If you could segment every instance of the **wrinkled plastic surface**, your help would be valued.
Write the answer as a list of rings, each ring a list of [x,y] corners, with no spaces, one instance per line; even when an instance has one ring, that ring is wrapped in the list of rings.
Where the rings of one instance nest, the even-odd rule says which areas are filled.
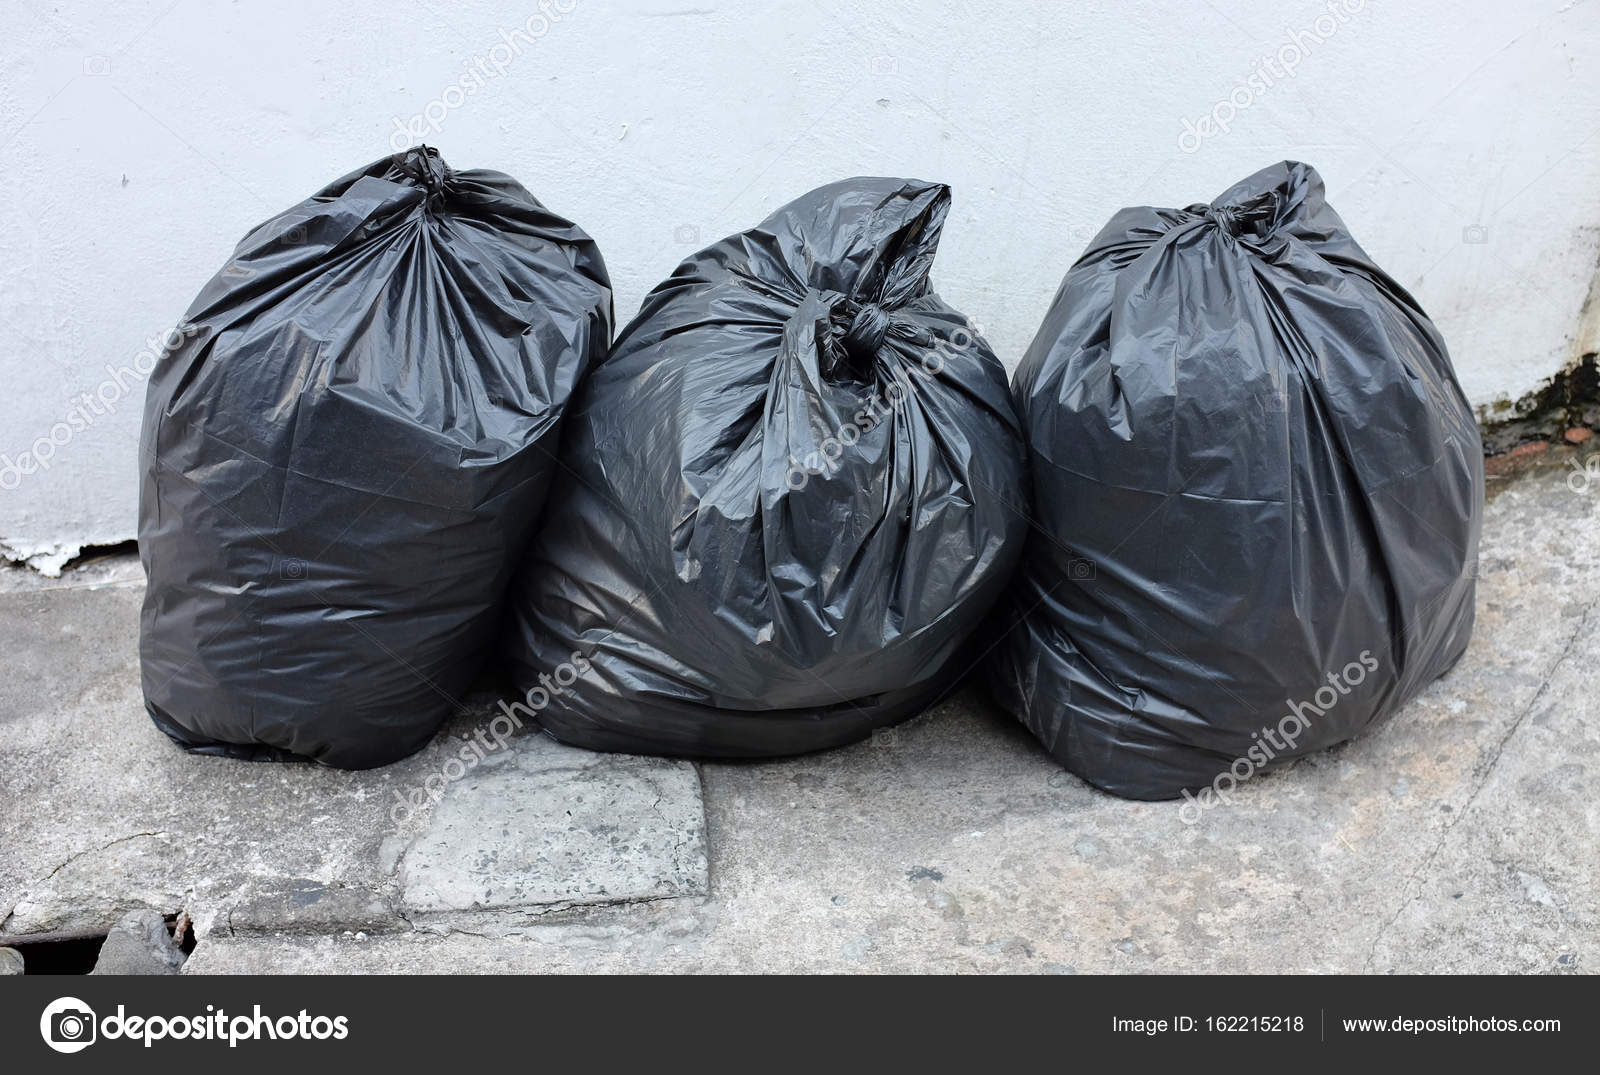
[[[349,769],[381,765],[420,749],[454,708],[492,642],[512,567],[539,514],[555,462],[559,428],[575,385],[610,343],[611,303],[608,277],[594,242],[505,175],[487,171],[451,172],[431,149],[392,156],[347,176],[252,231],[187,312],[184,342],[160,360],[150,380],[144,422],[139,545],[149,584],[142,617],[141,653],[146,707],[158,726],[191,751],[260,759],[306,757]]]
[[[1116,794],[1155,800],[1241,776],[1350,738],[1393,712],[1458,659],[1470,637],[1484,483],[1479,435],[1438,333],[1414,300],[1372,262],[1324,200],[1323,183],[1312,168],[1287,161],[1243,180],[1209,205],[1118,212],[1068,274],[1013,383],[1028,442],[1038,520],[1014,586],[996,613],[1000,629],[1014,625],[989,667],[992,690],[1069,770]]]
[[[691,257],[651,293],[604,363],[588,378],[572,418],[546,523],[529,555],[514,609],[509,654],[542,724],[561,740],[597,749],[699,756],[783,755],[843,744],[918,712],[961,670],[951,657],[992,607],[1021,549],[1024,456],[1003,368],[966,319],[934,295],[927,278],[949,202],[947,187],[900,179],[862,178],[829,185],[786,205],[753,230],[731,236]]]

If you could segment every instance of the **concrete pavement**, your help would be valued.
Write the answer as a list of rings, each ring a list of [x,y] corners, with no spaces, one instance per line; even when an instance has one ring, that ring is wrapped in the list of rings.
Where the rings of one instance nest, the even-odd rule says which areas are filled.
[[[916,720],[850,749],[774,763],[702,764],[586,754],[527,733],[459,762],[493,714],[494,692],[482,693],[425,752],[384,770],[356,773],[185,756],[151,726],[140,707],[136,644],[141,575],[129,557],[43,580],[21,568],[0,573],[0,627],[11,642],[0,707],[0,934],[106,928],[129,910],[189,911],[199,942],[183,973],[467,971],[1591,972],[1600,966],[1600,725],[1590,701],[1600,687],[1600,549],[1593,540],[1600,481],[1584,486],[1559,452],[1532,472],[1494,483],[1482,551],[1477,635],[1459,667],[1379,731],[1244,784],[1232,804],[1185,825],[1175,804],[1128,803],[1095,791],[1057,768],[1029,737],[971,686]]]

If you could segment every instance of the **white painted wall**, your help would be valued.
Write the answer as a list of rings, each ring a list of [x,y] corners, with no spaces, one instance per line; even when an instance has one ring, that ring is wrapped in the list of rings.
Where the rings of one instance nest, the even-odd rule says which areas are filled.
[[[934,276],[940,292],[980,322],[1009,364],[1019,359],[1065,270],[1108,215],[1125,204],[1187,205],[1278,158],[1301,158],[1322,170],[1332,201],[1376,259],[1416,293],[1444,331],[1469,396],[1481,406],[1523,395],[1596,341],[1575,339],[1600,244],[1599,0],[1413,3],[1327,0],[1096,3],[618,0],[363,0],[330,3],[5,0],[0,89],[0,322],[0,453],[16,458],[168,325],[251,226],[349,169],[389,152],[397,121],[432,109],[443,120],[427,136],[453,166],[504,169],[597,237],[615,278],[620,318],[685,254],[815,185],[852,174],[902,174],[950,182],[956,199]],[[75,547],[134,535],[139,385],[56,450],[48,468],[0,487],[0,543],[46,568]],[[1226,131],[1180,143],[1180,134],[1231,94],[1243,105]]]

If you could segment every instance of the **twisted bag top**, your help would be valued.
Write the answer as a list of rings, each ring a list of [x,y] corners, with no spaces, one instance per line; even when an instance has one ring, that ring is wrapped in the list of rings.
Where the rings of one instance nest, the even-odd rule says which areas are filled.
[[[1022,452],[1003,369],[973,327],[932,292],[927,278],[950,199],[946,186],[898,179],[859,178],[828,185],[782,207],[757,228],[726,238],[689,258],[654,292],[586,383],[571,425],[549,519],[529,557],[511,649],[527,680],[581,656],[582,677],[551,695],[538,717],[560,738],[602,748],[693,754],[782,754],[842,743],[914,711],[938,686],[954,651],[994,599],[1014,560],[1022,528]]]
[[[1117,213],[1070,271],[1016,376],[1015,391],[1029,446],[1039,520],[1005,611],[1017,625],[990,670],[996,693],[1070,769],[1104,788],[1142,798],[1167,797],[1337,743],[1391,712],[1456,661],[1470,637],[1483,486],[1480,438],[1439,334],[1414,300],[1371,261],[1325,201],[1321,178],[1307,165],[1285,162],[1252,175],[1209,204],[1179,209],[1133,208]]]
[[[177,347],[162,358],[149,383],[143,438],[140,546],[149,581],[141,635],[146,706],[158,725],[189,748],[248,757],[306,756],[349,768],[381,764],[417,750],[454,708],[490,639],[516,551],[525,541],[542,505],[570,392],[610,340],[609,280],[594,242],[504,174],[450,170],[433,150],[423,148],[384,159],[349,175],[253,230],[191,306]]]

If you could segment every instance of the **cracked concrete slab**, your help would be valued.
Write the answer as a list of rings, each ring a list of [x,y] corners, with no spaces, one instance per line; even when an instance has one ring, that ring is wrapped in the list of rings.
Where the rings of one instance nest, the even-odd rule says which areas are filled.
[[[706,895],[706,857],[699,780],[691,765],[659,759],[592,754],[534,736],[523,750],[492,756],[440,801],[425,830],[404,852],[401,873],[403,905],[417,913],[540,908]]]
[[[481,870],[458,889],[426,897],[443,908],[499,899],[572,897],[535,873],[509,888],[453,832],[472,823],[447,806],[375,843],[391,799],[451,756],[447,739],[403,775],[253,768],[175,754],[140,723],[127,639],[100,625],[122,599],[101,591],[39,623],[52,638],[67,624],[77,630],[35,681],[71,701],[18,723],[1,708],[0,900],[18,895],[17,878],[84,870],[100,855],[110,873],[131,872],[124,891],[167,899],[182,880],[212,894],[241,877],[252,899],[208,897],[232,910],[234,930],[211,929],[186,965],[184,973],[452,971],[1429,971],[1592,973],[1600,959],[1600,812],[1595,795],[1600,729],[1591,707],[1600,640],[1600,549],[1592,540],[1598,501],[1567,488],[1564,469],[1544,469],[1510,483],[1490,503],[1482,551],[1478,631],[1460,665],[1388,724],[1362,739],[1245,783],[1228,805],[1185,825],[1174,803],[1128,803],[1097,792],[1058,769],[1025,732],[969,688],[915,721],[849,749],[782,762],[702,765],[709,872],[677,898],[571,907],[561,914],[499,916],[481,911],[402,912],[401,894],[429,858]],[[182,869],[165,862],[207,826],[143,804],[136,787],[158,777],[174,787],[168,801],[214,815],[240,845],[226,854],[215,846]],[[533,739],[522,755],[476,772],[504,801],[523,795],[496,773],[561,758],[563,750]],[[653,811],[614,835],[582,821],[578,844],[655,839]],[[519,862],[537,866],[548,831],[537,824],[503,833]],[[35,799],[57,804],[66,823],[17,822]],[[655,881],[623,869],[617,886],[646,897]],[[43,776],[16,776],[17,743]],[[165,833],[106,848],[110,841],[135,832]],[[219,872],[203,885],[193,880],[200,862]],[[20,681],[0,684],[0,704],[15,696]],[[637,798],[649,798],[653,781],[638,774]],[[124,812],[113,826],[98,823],[111,806]],[[99,813],[75,808],[83,796],[102,804]],[[120,707],[117,722],[85,715]],[[234,779],[256,784],[249,793],[227,790]]]
[[[1600,728],[1591,703],[1600,693],[1600,611],[1594,585],[1574,585],[1556,614],[1569,632],[1566,645],[1541,674],[1541,681],[1489,762],[1479,770],[1467,802],[1429,848],[1428,858],[1373,949],[1373,970],[1467,972],[1488,967],[1506,972],[1594,973],[1600,962],[1600,814]],[[1535,484],[1516,491],[1519,500],[1558,497],[1562,491]],[[1580,576],[1594,561],[1576,551],[1571,569]],[[1571,508],[1557,498],[1549,507]]]

